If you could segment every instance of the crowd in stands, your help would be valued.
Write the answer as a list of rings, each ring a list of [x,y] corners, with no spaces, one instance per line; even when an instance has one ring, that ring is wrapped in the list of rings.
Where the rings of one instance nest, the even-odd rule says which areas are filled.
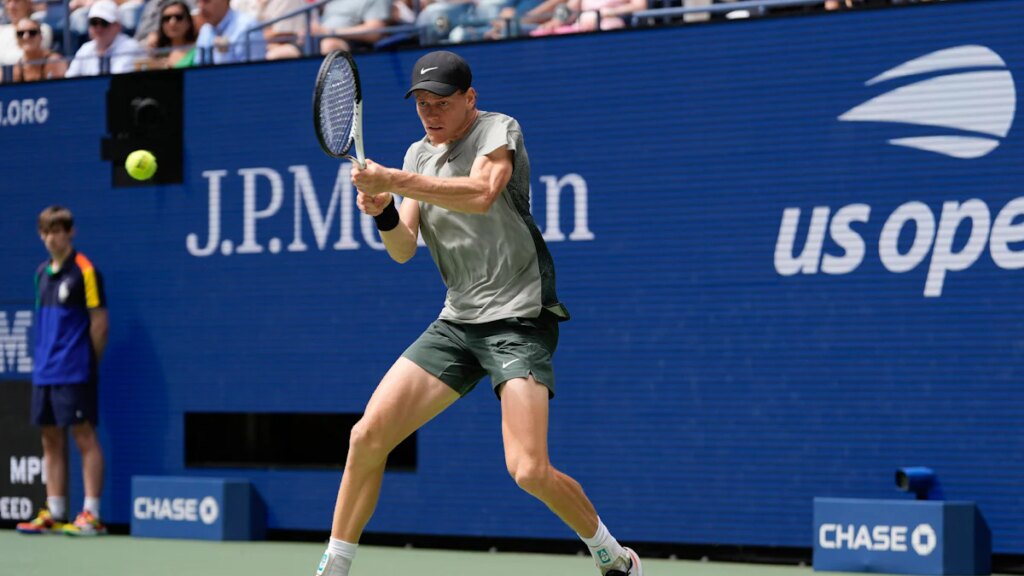
[[[0,41],[0,81],[19,82],[144,70],[300,57],[315,50],[324,54],[335,49],[362,51],[402,43],[426,45],[500,39],[518,36],[542,36],[618,29],[644,23],[634,15],[651,8],[682,8],[680,15],[650,19],[659,23],[682,23],[750,17],[750,10],[730,10],[727,5],[738,0],[326,0],[91,0],[3,0]],[[845,9],[942,0],[821,0],[810,5],[772,8],[772,12]],[[699,11],[711,6],[725,10]]]

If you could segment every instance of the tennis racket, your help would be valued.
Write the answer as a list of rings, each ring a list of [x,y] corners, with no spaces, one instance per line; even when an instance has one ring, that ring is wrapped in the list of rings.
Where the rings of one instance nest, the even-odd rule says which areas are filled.
[[[313,103],[314,128],[320,145],[326,154],[336,158],[346,158],[358,163],[361,168],[365,168],[362,131],[362,99],[360,82],[357,67],[350,53],[340,50],[329,52],[322,63],[316,79]]]

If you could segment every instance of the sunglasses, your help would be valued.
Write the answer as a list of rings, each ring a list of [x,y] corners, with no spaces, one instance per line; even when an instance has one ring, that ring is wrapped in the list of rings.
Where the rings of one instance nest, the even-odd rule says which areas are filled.
[[[40,34],[40,30],[36,29],[31,29],[27,30],[21,30],[16,32],[17,37],[22,38],[30,38],[35,37]]]
[[[89,26],[104,28],[109,27],[110,23],[100,18],[93,18],[89,20]]]
[[[184,14],[177,13],[173,14],[169,14],[161,16],[161,22],[166,23],[172,21],[180,22],[185,21],[186,17]]]

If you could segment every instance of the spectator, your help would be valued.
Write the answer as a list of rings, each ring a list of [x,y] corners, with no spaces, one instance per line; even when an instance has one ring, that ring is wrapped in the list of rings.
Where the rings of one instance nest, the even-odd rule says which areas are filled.
[[[414,8],[413,3],[409,0],[393,0],[391,6],[392,8],[390,18],[390,22],[397,24],[415,24],[417,12]],[[419,3],[418,7],[421,11],[425,6],[429,4],[429,0],[425,0]]]
[[[273,60],[298,57],[302,55],[301,47],[305,36],[305,16],[300,15],[277,23],[263,29],[264,38],[267,43],[266,59]],[[267,22],[299,9],[305,5],[304,0],[256,0],[257,18],[260,22]]]
[[[200,14],[205,23],[200,30],[197,42],[197,62],[201,64],[222,64],[243,62],[262,59],[266,52],[265,42],[260,30],[251,30],[258,26],[258,21],[249,15],[231,10],[228,0],[197,0]]]
[[[85,255],[75,250],[72,243],[75,232],[71,211],[59,206],[49,206],[38,216],[37,230],[50,256],[37,270],[35,276],[36,325],[32,401],[32,423],[41,429],[46,476],[47,506],[31,521],[16,525],[18,532],[33,534],[62,532],[78,536],[92,536],[106,533],[106,528],[100,521],[100,496],[102,492],[104,457],[96,432],[98,421],[98,366],[107,343],[109,323],[102,276]],[[85,497],[83,510],[72,524],[64,524],[67,512],[67,428],[80,451]]]
[[[71,0],[68,7],[71,11],[70,20],[70,27],[73,34],[79,37],[85,36],[88,32],[89,17],[89,10],[97,0]],[[144,0],[118,0],[115,2],[118,20],[126,30],[133,31],[137,28],[141,14],[144,10]]]
[[[332,36],[321,41],[320,46],[321,53],[325,54],[337,49],[348,50],[372,48],[373,43],[381,39],[384,35],[373,31],[387,27],[391,9],[391,0],[333,0],[325,5],[319,21],[313,28],[314,35],[323,36]]]
[[[189,67],[193,65],[196,52],[195,42],[197,37],[197,33],[189,7],[184,0],[166,0],[161,2],[160,21],[159,31],[154,32],[155,37],[152,47],[152,56],[139,62],[139,69],[160,69]]]
[[[471,24],[479,6],[476,0],[443,0],[430,4],[422,9],[417,16],[416,23],[420,30],[420,44],[425,45],[431,45],[446,42],[458,42],[475,39],[467,30],[467,25]]]
[[[23,20],[30,19],[33,9],[31,0],[3,0],[4,12],[10,23],[0,25],[0,65],[12,65],[18,63],[22,56],[22,48],[16,35],[16,26]],[[52,30],[50,26],[44,23],[40,27],[41,39],[41,47],[45,50],[49,50],[52,46]]]
[[[564,5],[564,0],[544,0],[538,3],[538,0],[521,0],[512,6],[505,7],[499,13],[497,19],[493,22],[491,30],[485,33],[485,38],[496,39],[512,37],[529,32],[535,29],[541,24],[548,21],[557,8]],[[510,24],[513,29],[509,29]]]
[[[117,6],[113,0],[97,0],[89,9],[88,29],[91,40],[82,46],[76,54],[66,74],[67,77],[86,76],[95,76],[104,72],[104,61],[109,59],[109,73],[114,74],[129,72],[134,69],[134,59],[142,53],[142,48],[135,40],[122,33],[122,28],[118,20]]]
[[[13,78],[15,82],[26,82],[50,79],[63,78],[67,70],[67,64],[61,55],[42,47],[42,30],[41,25],[30,18],[24,18],[18,22],[16,34],[23,53],[22,57],[15,66],[13,72]]]
[[[567,6],[569,10],[567,15],[557,14],[529,34],[533,36],[537,36],[618,29],[626,26],[627,22],[624,18],[636,11],[645,10],[647,6],[647,0],[569,0]]]
[[[161,23],[161,13],[166,1],[164,0],[148,0],[144,4],[136,26],[133,33],[133,38],[141,44],[145,45],[151,48],[155,48]],[[190,14],[193,9],[191,0],[185,4],[189,7]],[[197,31],[199,26],[195,25]]]

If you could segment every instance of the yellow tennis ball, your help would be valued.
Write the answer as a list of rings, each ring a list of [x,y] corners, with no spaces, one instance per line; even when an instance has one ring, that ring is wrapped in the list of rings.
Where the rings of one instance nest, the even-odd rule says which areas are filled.
[[[155,156],[150,152],[146,150],[136,150],[128,155],[125,164],[126,170],[131,177],[139,181],[147,180],[153,176],[157,169],[157,162]]]

